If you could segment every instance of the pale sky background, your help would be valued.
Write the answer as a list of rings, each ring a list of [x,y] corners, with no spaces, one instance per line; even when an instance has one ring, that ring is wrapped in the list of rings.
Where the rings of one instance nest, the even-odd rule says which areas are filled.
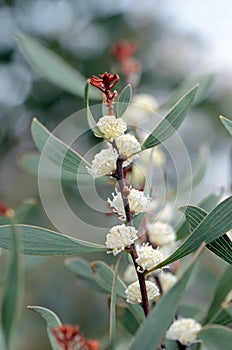
[[[165,17],[171,21],[172,25],[180,30],[198,35],[207,48],[207,54],[205,58],[208,68],[217,71],[232,71],[232,2],[229,0],[196,0],[192,1],[188,0],[163,0],[160,9],[163,17]]]

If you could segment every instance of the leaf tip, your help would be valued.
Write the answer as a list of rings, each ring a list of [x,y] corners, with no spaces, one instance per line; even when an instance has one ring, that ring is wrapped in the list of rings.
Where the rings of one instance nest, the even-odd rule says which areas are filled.
[[[184,213],[186,210],[186,206],[178,206],[177,209],[182,212]]]

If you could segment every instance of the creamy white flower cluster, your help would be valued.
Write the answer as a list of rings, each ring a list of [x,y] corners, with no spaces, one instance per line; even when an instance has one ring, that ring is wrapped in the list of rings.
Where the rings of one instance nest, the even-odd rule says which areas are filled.
[[[114,116],[105,116],[100,118],[97,125],[104,138],[107,142],[107,148],[103,150],[96,154],[93,160],[90,168],[88,168],[89,173],[95,177],[113,174],[116,168],[116,162],[119,155],[125,158],[125,160],[123,163],[123,167],[129,165],[134,159],[138,157],[137,153],[141,151],[141,147],[140,143],[135,136],[128,134],[124,134],[127,129],[127,125],[122,118],[117,118]],[[114,140],[115,147],[111,146]]]
[[[176,246],[176,234],[172,226],[162,221],[158,221],[148,225],[148,233],[150,242],[154,244],[159,247],[161,253],[163,254],[164,258],[166,258],[175,250]]]
[[[145,212],[150,208],[151,199],[150,198],[145,196],[143,191],[141,191],[131,188],[133,189],[129,189],[129,193],[127,196],[130,207],[132,214],[136,214],[140,213]],[[123,201],[121,194],[116,189],[115,193],[112,193],[113,199],[108,198],[108,202],[113,210],[115,212],[118,214],[120,219],[125,220],[125,213]]]
[[[180,318],[182,319],[175,320],[172,324],[168,330],[166,334],[166,338],[172,340],[177,340],[184,345],[188,346],[196,342],[197,342],[197,334],[201,329],[202,327],[200,323],[191,318]]]
[[[120,225],[117,225],[111,228],[106,238],[106,245],[108,249],[108,253],[112,252],[115,256],[122,251],[130,246],[137,238],[137,230],[133,227],[127,226],[124,224]],[[141,246],[137,245],[136,246],[137,255],[136,262],[138,265],[137,272],[142,273],[146,270],[151,268],[163,260],[163,256],[158,249],[154,249],[148,243]],[[129,265],[130,269],[128,276],[128,282],[136,281],[129,285],[125,292],[127,297],[127,302],[139,304],[142,300],[139,282],[137,279],[137,274],[133,265]],[[151,281],[146,281],[146,285],[148,300],[152,300],[159,296],[159,289],[155,283]],[[134,277],[131,279],[131,275]]]
[[[137,281],[129,285],[125,292],[127,297],[126,301],[129,303],[135,304],[139,304],[142,302],[142,298],[140,288],[139,281]],[[146,281],[145,280],[148,299],[148,300],[152,300],[159,296],[159,290],[156,284],[150,281]]]
[[[111,228],[109,232],[106,237],[106,245],[109,250],[108,253],[114,252],[112,253],[116,255],[122,251],[127,247],[128,247],[138,238],[137,234],[137,230],[133,227],[123,224],[121,225],[117,225]]]

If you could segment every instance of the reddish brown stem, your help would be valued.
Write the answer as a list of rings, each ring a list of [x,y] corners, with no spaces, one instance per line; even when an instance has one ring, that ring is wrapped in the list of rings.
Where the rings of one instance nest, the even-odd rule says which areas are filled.
[[[133,226],[133,216],[131,212],[129,202],[127,196],[124,195],[125,187],[125,180],[123,170],[123,164],[124,158],[119,156],[117,160],[116,169],[114,176],[117,179],[124,206],[124,208],[128,226]],[[148,316],[149,312],[149,305],[146,287],[145,278],[144,274],[139,272],[138,273],[137,267],[138,269],[138,265],[136,261],[137,257],[138,257],[135,244],[134,243],[129,247],[132,258],[137,274],[141,291],[142,301],[141,305],[144,311],[145,316]]]

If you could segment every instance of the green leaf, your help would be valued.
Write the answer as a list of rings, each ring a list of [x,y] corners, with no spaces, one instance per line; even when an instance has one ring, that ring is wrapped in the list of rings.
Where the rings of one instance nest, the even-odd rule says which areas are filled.
[[[132,92],[132,88],[130,84],[126,85],[128,86],[125,86],[120,95],[119,98],[117,105],[117,116],[118,118],[122,117],[124,113],[125,113],[128,106],[131,100]]]
[[[209,155],[209,151],[207,147],[206,146],[202,146],[199,151],[198,160],[197,158],[196,166],[194,170],[192,178],[191,177],[190,181],[184,181],[182,185],[179,186],[181,187],[177,189],[181,191],[185,191],[188,189],[196,187],[202,180],[204,178],[207,168],[207,162]]]
[[[215,290],[213,299],[210,305],[206,316],[204,322],[204,324],[211,322],[211,321],[216,313],[221,309],[221,305],[224,300],[231,289],[232,273],[232,267],[230,266],[229,266],[224,273],[218,282],[218,283]]]
[[[196,262],[199,255],[199,251],[195,256],[192,262],[178,282],[164,295],[162,297],[156,306],[153,308],[148,317],[138,330],[133,341],[131,342],[130,350],[139,350],[144,349],[149,350],[153,350],[158,348],[163,337],[166,331],[173,319],[177,309],[177,306],[180,301],[188,281],[190,277]]]
[[[59,350],[60,348],[56,340],[51,331],[51,328],[56,328],[60,326],[61,324],[61,322],[56,314],[50,310],[46,308],[38,306],[28,306],[28,309],[32,310],[41,315],[46,322],[47,326],[47,332],[52,349],[53,350]]]
[[[231,255],[232,247],[232,243],[230,239],[227,235],[226,232],[225,234],[213,241],[209,244],[206,245],[207,248],[217,255],[230,264],[232,264],[232,253]],[[194,206],[189,206],[181,207],[180,210],[184,212],[189,223],[190,229],[190,231],[193,231],[202,221],[208,214],[208,213],[201,208]]]
[[[77,277],[77,281],[81,286],[86,288],[92,291],[103,293],[107,293],[108,295],[108,289],[107,291],[96,283],[94,279],[94,273],[90,262],[78,257],[72,257],[74,258],[69,258],[65,259],[65,265],[67,269],[71,272]]]
[[[209,323],[213,324],[228,325],[232,323],[232,316],[228,313],[226,309],[222,308],[221,308],[214,316],[210,321]]]
[[[206,245],[207,248],[215,254],[221,258],[228,263],[232,265],[232,253],[231,255],[232,249],[232,242],[228,236],[227,234],[222,235],[222,236],[215,240],[211,243]]]
[[[232,120],[226,118],[222,116],[220,116],[220,119],[223,124],[229,132],[230,134],[231,136],[232,134]]]
[[[35,69],[46,79],[51,82],[55,85],[73,94],[78,96],[83,97],[84,91],[84,87],[86,82],[86,78],[74,68],[70,65],[61,57],[37,40],[31,37],[24,34],[18,34],[17,38],[20,48],[25,56]],[[92,89],[90,92],[90,97],[94,99],[99,99],[100,95],[96,89]]]
[[[6,347],[3,333],[1,328],[1,324],[0,326],[0,349],[5,350],[6,350]]]
[[[101,261],[94,261],[91,265],[93,269],[94,273],[94,278],[97,284],[103,288],[109,293],[111,293],[112,286],[114,274],[114,271],[105,263]],[[117,276],[118,281],[117,282],[116,291],[118,296],[124,299],[126,298],[125,291],[126,287],[122,280],[118,277]]]
[[[18,158],[18,164],[20,168],[29,173],[33,175],[47,178],[51,180],[60,180],[64,181],[68,183],[89,184],[93,183],[93,177],[89,174],[78,174],[78,176],[72,172],[62,169],[61,173],[59,168],[53,163],[48,159],[46,161],[46,157],[43,157],[42,162],[43,166],[39,168],[40,158],[40,154],[36,152],[26,152],[21,154]],[[97,183],[100,185],[107,185],[107,179],[108,178],[104,177],[94,179],[95,184]],[[7,221],[1,222],[1,219],[0,224],[7,224]]]
[[[90,165],[84,158],[71,148],[51,133],[35,118],[34,118],[32,122],[31,128],[32,134],[33,139],[39,151],[55,164],[59,169],[63,169],[69,171],[77,176],[77,173],[88,173],[86,167],[89,167]]]
[[[187,206],[183,206],[178,209],[183,212],[185,215],[189,224],[190,230],[191,231],[193,231],[203,220],[208,214],[205,210],[196,206],[189,205]]]
[[[193,104],[195,105],[202,101],[205,95],[212,80],[213,76],[212,74],[205,74],[189,82],[185,82],[178,86],[176,90],[173,92],[171,96],[166,103],[159,107],[159,110],[172,108],[171,107],[181,98],[181,96],[193,86],[197,84],[199,84],[199,88],[195,99]]]
[[[183,243],[172,255],[156,266],[156,268],[159,268],[169,264],[193,252],[204,242],[208,244],[212,242],[220,237],[225,233],[229,231],[232,227],[231,213],[232,211],[232,196],[222,202],[211,211],[205,218],[188,237]]]
[[[142,149],[147,149],[159,145],[172,135],[179,127],[182,123],[187,113],[193,102],[195,96],[198,89],[198,85],[196,85],[181,98],[172,108],[165,117],[152,132],[145,141],[142,146]]]
[[[43,165],[44,166],[39,169],[40,157],[41,157],[39,153],[35,152],[26,152],[19,155],[18,160],[18,164],[20,168],[27,172],[28,172],[33,175],[38,176],[38,174],[41,176],[48,178],[52,180],[59,180],[61,177],[63,181],[73,182],[77,183],[77,175],[66,170],[62,169],[62,173],[60,175],[60,169],[53,163],[48,159],[47,162],[47,166],[45,157],[43,157]]]
[[[118,275],[118,271],[121,258],[121,256],[119,256],[116,263],[114,271],[114,275],[113,277],[111,294],[110,309],[110,324],[109,333],[110,343],[113,344],[116,338],[116,303],[117,289]]]
[[[222,193],[218,193],[212,192],[214,193],[211,193],[201,200],[198,204],[198,206],[207,211],[209,211],[214,207],[215,207],[221,197]],[[182,239],[189,234],[189,225],[187,219],[183,220],[177,229],[176,232],[177,240]]]
[[[1,315],[2,325],[2,329],[7,349],[11,349],[12,334],[19,311],[20,302],[22,290],[22,263],[20,257],[20,248],[21,244],[20,239],[20,229],[15,225],[10,226],[10,230],[12,242],[12,251],[10,255],[10,259],[5,284],[2,301]],[[12,216],[12,223],[15,219]]]
[[[33,210],[37,203],[37,200],[34,198],[26,198],[21,204],[17,209],[16,207],[15,214],[16,212],[16,217],[15,219],[17,223],[19,223],[23,221],[30,213]]]
[[[89,94],[89,88],[90,84],[89,81],[87,81],[85,86],[84,97],[84,105],[86,109],[86,111],[87,121],[90,128],[94,134],[95,136],[99,137],[103,137],[103,135],[100,131],[96,124],[96,122],[93,116],[89,107],[89,102],[88,98]]]
[[[93,269],[94,273],[94,278],[97,284],[103,288],[109,293],[111,292],[111,288],[113,281],[114,271],[105,263],[101,261],[94,261],[91,265]],[[117,285],[116,290],[117,296],[126,299],[125,291],[127,287],[121,279],[119,276],[117,279]],[[144,318],[143,313],[141,308],[136,305],[130,305],[128,306],[136,319],[141,322]]]
[[[92,243],[91,243],[67,236],[41,227],[26,225],[14,225],[20,230],[21,238],[22,249],[24,254],[33,255],[65,255],[89,253],[95,252],[106,251],[107,247]],[[0,247],[12,250],[14,246],[14,239],[12,236],[12,225],[5,225],[0,227]]]
[[[202,340],[204,347],[205,350],[217,350],[221,349],[226,350],[231,350],[232,338],[232,330],[226,327],[214,325],[208,325],[210,326],[203,327],[203,329],[198,333],[198,337]]]
[[[134,316],[132,312],[130,307],[131,305],[124,303],[119,303],[117,302],[116,308],[116,312],[118,316],[118,319],[120,323],[124,328],[130,334],[134,335],[140,325],[140,323]]]

